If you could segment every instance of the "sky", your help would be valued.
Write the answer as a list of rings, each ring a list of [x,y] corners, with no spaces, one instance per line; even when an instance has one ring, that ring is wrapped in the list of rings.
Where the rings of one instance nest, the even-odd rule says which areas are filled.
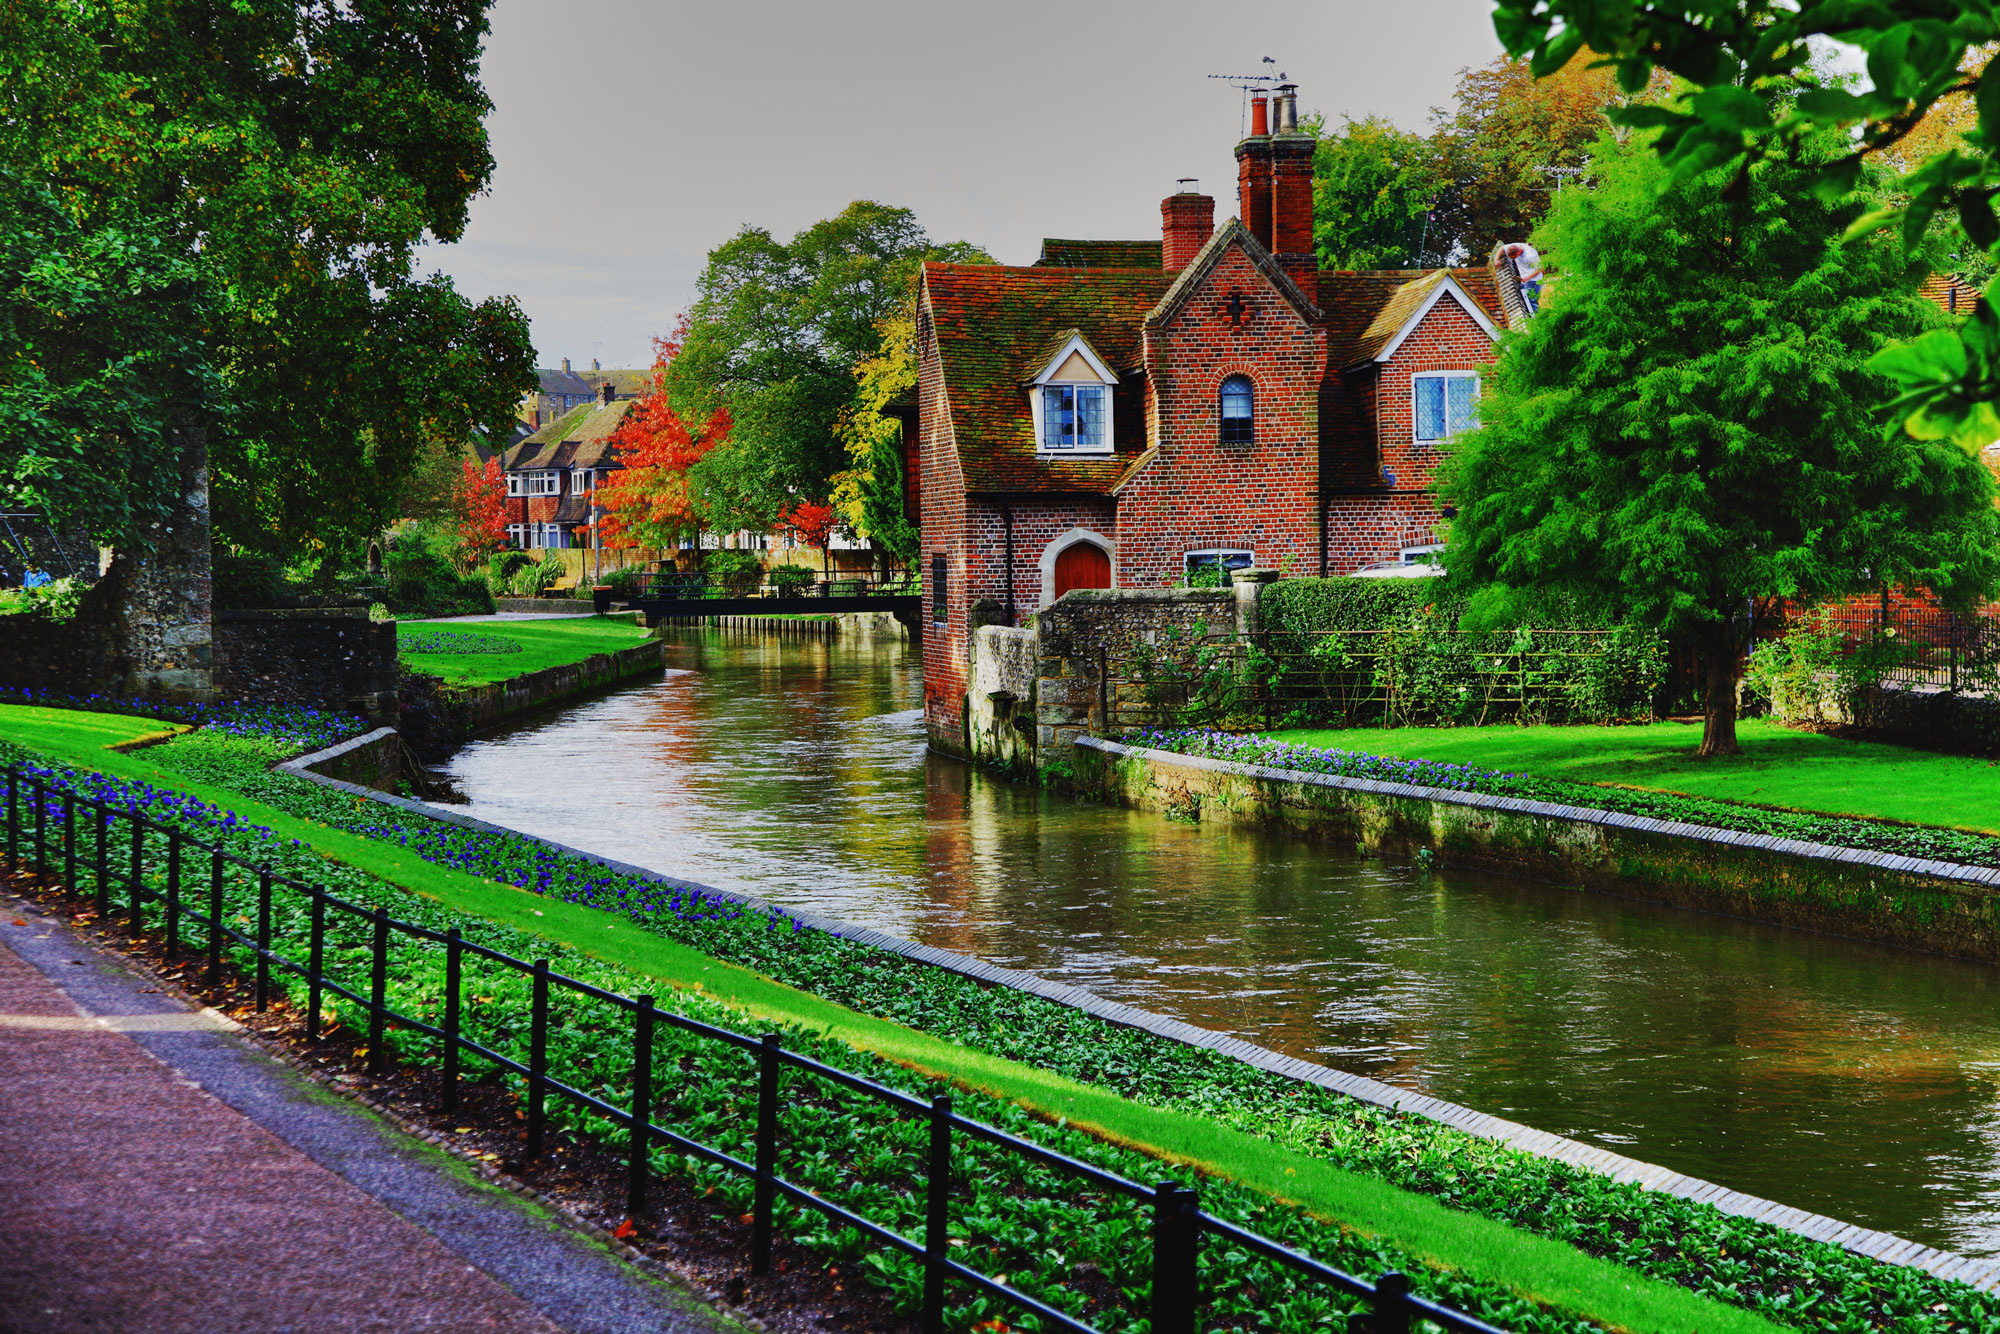
[[[1160,200],[1189,175],[1218,200],[1218,220],[1235,213],[1233,146],[1241,132],[1241,91],[1209,76],[1281,69],[1298,85],[1301,112],[1386,117],[1409,129],[1425,129],[1431,108],[1450,104],[1459,70],[1499,55],[1486,0],[1315,0],[1271,6],[1164,0],[1012,0],[975,6],[950,0],[709,0],[496,0],[482,74],[495,108],[487,123],[498,168],[460,243],[429,246],[420,262],[448,273],[467,296],[515,295],[529,316],[540,365],[644,366],[691,296],[706,252],[747,223],[784,238],[862,197],[911,208],[934,239],[976,241],[1005,263],[1031,263],[1043,237],[1158,237]]]

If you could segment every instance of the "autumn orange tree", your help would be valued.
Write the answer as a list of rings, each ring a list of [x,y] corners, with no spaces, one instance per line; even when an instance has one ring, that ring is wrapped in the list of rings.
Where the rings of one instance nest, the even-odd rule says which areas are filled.
[[[458,558],[462,567],[470,569],[507,545],[508,537],[505,508],[505,481],[498,456],[481,464],[466,459],[451,494],[451,506],[458,538]]]
[[[724,406],[712,411],[698,429],[691,428],[675,406],[667,384],[667,370],[683,346],[688,326],[685,316],[671,337],[654,339],[656,356],[649,391],[634,403],[611,438],[621,465],[598,489],[597,502],[605,512],[600,524],[605,547],[670,549],[685,537],[698,540],[705,523],[697,464],[730,436],[731,419]]]
[[[800,501],[785,512],[780,521],[811,547],[822,552],[824,569],[833,532],[840,519],[840,513],[830,504],[811,501]]]

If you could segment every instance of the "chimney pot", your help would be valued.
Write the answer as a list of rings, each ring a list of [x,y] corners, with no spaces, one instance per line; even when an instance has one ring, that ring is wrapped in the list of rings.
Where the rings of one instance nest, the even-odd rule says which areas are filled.
[[[1275,121],[1274,129],[1277,134],[1294,134],[1298,132],[1296,101],[1296,86],[1288,83],[1280,86],[1276,100]]]
[[[1250,135],[1255,138],[1269,135],[1268,100],[1266,90],[1260,88],[1253,90],[1251,103],[1252,109]]]
[[[561,369],[564,374],[571,374],[571,363],[569,358],[565,357],[561,359]]]

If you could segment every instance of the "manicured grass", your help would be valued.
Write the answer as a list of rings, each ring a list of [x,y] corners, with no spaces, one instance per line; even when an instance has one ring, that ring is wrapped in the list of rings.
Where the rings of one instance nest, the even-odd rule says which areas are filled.
[[[812,1029],[856,1049],[1095,1131],[1103,1138],[1242,1182],[1472,1278],[1495,1283],[1537,1301],[1633,1331],[1770,1330],[1778,1327],[1752,1313],[1728,1307],[1606,1261],[1207,1120],[1134,1102],[1109,1091],[972,1049],[844,1007],[607,916],[600,910],[529,892],[424,861],[396,845],[330,828],[178,773],[144,750],[124,755],[101,747],[156,724],[125,718],[106,718],[0,705],[0,736],[80,767],[185,793],[219,805],[285,839],[299,839],[324,856],[476,917],[552,940],[640,976],[698,992],[758,1019]]]
[[[1761,719],[1739,723],[1740,756],[1703,760],[1693,754],[1701,737],[1698,723],[1663,722],[1644,725],[1292,730],[1270,734],[1287,743],[1403,758],[1423,758],[1554,779],[1655,790],[1791,809],[2000,832],[2000,767],[1988,761],[1819,735]]]
[[[398,657],[412,671],[436,676],[451,684],[485,685],[548,668],[574,663],[596,654],[609,653],[641,643],[648,637],[646,630],[624,617],[595,617],[530,621],[469,622],[454,620],[403,623],[398,633],[406,637],[427,632],[510,642],[519,645],[519,653],[429,653],[402,651]]]

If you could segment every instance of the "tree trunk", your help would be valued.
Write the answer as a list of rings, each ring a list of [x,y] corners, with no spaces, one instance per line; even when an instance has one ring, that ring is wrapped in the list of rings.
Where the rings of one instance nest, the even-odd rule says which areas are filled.
[[[1704,725],[1703,736],[1698,752],[1699,757],[1733,756],[1740,753],[1736,735],[1737,700],[1736,684],[1737,644],[1729,622],[1702,638],[1701,651]]]

